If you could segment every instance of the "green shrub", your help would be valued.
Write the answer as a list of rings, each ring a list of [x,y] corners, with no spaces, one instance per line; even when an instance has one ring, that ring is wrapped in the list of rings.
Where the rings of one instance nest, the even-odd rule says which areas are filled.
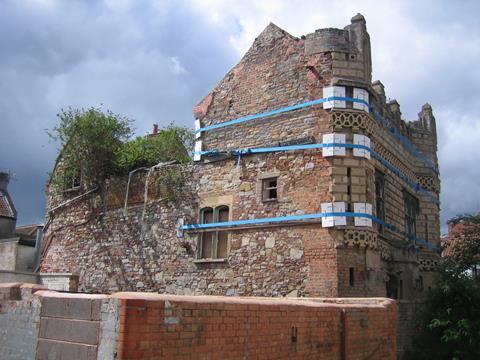
[[[132,133],[129,119],[109,111],[104,112],[99,108],[92,108],[86,109],[73,109],[63,110],[58,114],[59,122],[49,133],[50,137],[59,142],[64,168],[74,172],[80,171],[83,183],[93,183],[117,172],[116,160],[123,147],[123,143],[129,139]],[[53,174],[58,178],[64,178],[63,174]]]
[[[140,167],[150,167],[161,162],[166,162],[175,160],[181,163],[186,163],[190,161],[189,151],[193,143],[193,135],[188,129],[170,125],[168,127],[159,131],[156,135],[152,135],[145,137],[138,137],[132,141],[125,143],[118,155],[117,160],[117,165],[124,173]]]
[[[109,111],[103,111],[99,108],[93,108],[85,109],[73,109],[63,110],[58,114],[59,122],[48,134],[53,139],[59,142],[62,165],[56,169],[51,178],[52,183],[63,189],[69,184],[73,182],[74,175],[81,174],[82,184],[97,184],[109,176],[126,174],[133,169],[141,167],[150,167],[161,162],[166,162],[175,160],[181,163],[186,163],[190,161],[189,153],[193,147],[194,139],[193,133],[188,129],[171,124],[154,135],[136,138],[132,141],[127,141],[132,137],[131,121],[127,118]]]

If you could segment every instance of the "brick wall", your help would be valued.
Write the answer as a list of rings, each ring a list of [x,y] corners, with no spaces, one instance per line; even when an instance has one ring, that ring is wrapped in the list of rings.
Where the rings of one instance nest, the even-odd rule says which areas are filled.
[[[291,300],[256,298],[194,297],[119,293],[112,296],[119,298],[121,303],[118,359],[166,358],[171,359],[243,359],[247,358],[270,359],[396,359],[395,321],[396,315],[394,301],[382,299],[363,299],[355,301],[311,299],[305,300],[295,299]]]
[[[380,298],[348,299],[330,298],[290,299],[268,298],[240,298],[209,296],[181,296],[146,293],[116,293],[112,295],[68,294],[42,290],[34,285],[18,284],[0,285],[0,344],[2,351],[1,358],[6,360],[21,359],[139,359],[151,358],[168,359],[241,359],[249,358],[266,359],[396,359],[396,306],[394,301]]]

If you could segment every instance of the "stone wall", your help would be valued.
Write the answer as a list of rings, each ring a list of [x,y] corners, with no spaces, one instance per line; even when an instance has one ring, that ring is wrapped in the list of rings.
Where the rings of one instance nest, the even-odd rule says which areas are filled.
[[[9,271],[1,270],[0,271],[0,283],[14,283],[21,282],[38,284],[40,283],[38,274],[30,272]]]
[[[152,290],[180,294],[214,294],[284,296],[290,293],[300,296],[305,294],[331,296],[336,296],[335,262],[324,254],[334,252],[334,245],[325,229],[300,224],[290,228],[274,227],[259,229],[238,229],[230,233],[228,258],[223,261],[211,261],[198,259],[197,249],[200,233],[187,234],[183,239],[176,237],[176,222],[178,217],[184,217],[187,223],[197,223],[199,208],[213,204],[230,206],[232,219],[249,219],[261,213],[263,218],[280,213],[296,214],[298,208],[307,213],[320,211],[316,199],[326,198],[329,185],[316,182],[327,171],[323,159],[294,155],[271,155],[269,163],[260,158],[249,158],[238,169],[233,159],[228,165],[216,163],[184,168],[174,164],[150,176],[149,198],[145,210],[141,202],[146,176],[139,176],[133,181],[129,194],[130,201],[126,214],[121,205],[126,192],[126,184],[120,181],[107,185],[106,190],[55,215],[48,230],[40,269],[42,273],[65,272],[79,274],[79,289],[87,291]],[[164,171],[182,171],[185,180],[181,193],[175,201],[165,200],[160,192],[154,190],[156,181]],[[279,190],[282,199],[274,203],[263,203],[257,193],[258,174],[272,172],[276,169],[283,184]],[[303,196],[303,189],[312,186],[307,183],[316,184],[311,198]],[[292,161],[296,165],[287,167]],[[48,234],[55,234],[49,240]]]
[[[36,285],[16,283],[0,284],[0,340],[1,358],[7,360],[15,360],[34,359],[40,322],[40,299],[33,293],[43,288]]]
[[[2,240],[0,243],[0,270],[15,271],[16,269],[16,262],[18,247],[18,241],[12,239],[12,241],[8,241]]]

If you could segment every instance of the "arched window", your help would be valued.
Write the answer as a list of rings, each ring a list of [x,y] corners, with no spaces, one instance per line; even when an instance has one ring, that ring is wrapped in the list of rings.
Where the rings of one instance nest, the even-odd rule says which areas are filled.
[[[228,238],[228,231],[224,230],[206,230],[201,233],[198,249],[198,257],[202,259],[222,259],[227,258],[229,249]],[[229,207],[223,205],[215,208],[207,207],[200,210],[200,219],[202,224],[221,222],[229,221]]]

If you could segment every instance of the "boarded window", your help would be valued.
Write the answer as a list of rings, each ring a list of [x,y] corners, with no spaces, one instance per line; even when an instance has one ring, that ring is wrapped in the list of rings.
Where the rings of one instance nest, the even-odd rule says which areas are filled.
[[[224,230],[206,230],[201,235],[199,246],[199,258],[206,259],[223,259],[228,257],[228,231]],[[205,223],[225,222],[229,221],[229,208],[226,206],[219,206],[214,209],[212,208],[205,208],[201,210],[201,223],[207,224]]]
[[[214,232],[203,232],[201,236],[202,240],[201,241],[201,258],[208,258],[212,257],[213,242],[213,238]],[[214,210],[211,208],[206,208],[202,210],[201,219],[202,224],[214,223]]]

